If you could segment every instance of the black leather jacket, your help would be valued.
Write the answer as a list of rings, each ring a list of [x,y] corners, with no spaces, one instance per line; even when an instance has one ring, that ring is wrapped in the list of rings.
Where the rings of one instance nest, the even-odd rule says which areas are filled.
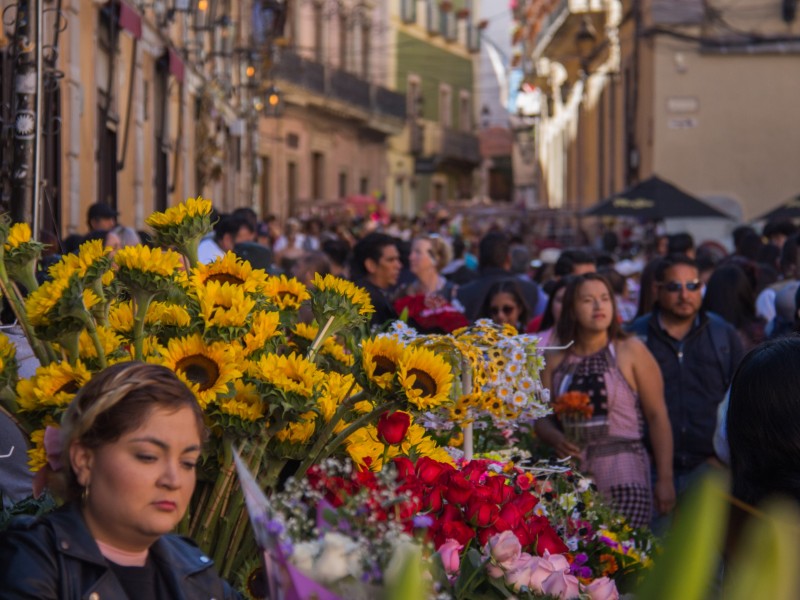
[[[53,600],[126,600],[127,596],[93,539],[77,507],[68,506],[38,519],[19,518],[12,522],[8,530],[0,533],[0,600],[32,599]],[[169,600],[224,600],[240,598],[215,572],[212,561],[189,539],[174,535],[164,535],[150,549],[151,555],[174,595]]]

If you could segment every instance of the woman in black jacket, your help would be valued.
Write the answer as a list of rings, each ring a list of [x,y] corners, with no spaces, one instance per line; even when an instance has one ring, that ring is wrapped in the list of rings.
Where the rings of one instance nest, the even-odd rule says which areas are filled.
[[[0,599],[120,599],[131,598],[182,599],[235,598],[234,592],[216,575],[211,561],[191,540],[169,534],[183,518],[195,486],[195,468],[206,433],[202,412],[190,390],[168,368],[129,361],[115,365],[96,375],[77,395],[65,413],[59,433],[51,436],[47,454],[57,473],[50,486],[68,501],[63,508],[42,518],[16,522],[0,536]]]

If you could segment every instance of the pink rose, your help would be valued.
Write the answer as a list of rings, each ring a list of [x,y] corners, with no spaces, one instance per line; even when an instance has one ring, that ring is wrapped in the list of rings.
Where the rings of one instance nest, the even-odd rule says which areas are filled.
[[[556,597],[562,600],[569,600],[580,596],[580,585],[578,579],[574,576],[562,571],[555,571],[543,582],[543,592],[544,594]]]
[[[570,565],[567,559],[563,555],[559,554],[550,555],[548,551],[545,551],[543,558],[548,560],[552,566],[554,571],[567,571],[570,569]]]
[[[453,575],[458,573],[460,566],[460,557],[459,553],[463,548],[464,546],[454,539],[447,539],[443,545],[439,547],[438,551],[443,563],[445,571],[448,575]]]
[[[519,591],[524,586],[528,586],[531,578],[532,573],[536,570],[538,563],[538,557],[534,557],[527,553],[521,553],[511,569],[505,573],[505,582],[512,587],[515,591]]]
[[[535,566],[531,572],[528,585],[529,589],[535,593],[540,594],[544,594],[544,583],[556,570],[551,562],[547,558],[535,557]]]
[[[592,581],[589,585],[584,586],[583,591],[589,598],[589,600],[619,600],[619,594],[615,582],[607,577],[602,577]]]
[[[486,547],[493,561],[507,570],[514,564],[519,557],[522,549],[520,541],[512,531],[505,531],[495,535],[490,538]]]

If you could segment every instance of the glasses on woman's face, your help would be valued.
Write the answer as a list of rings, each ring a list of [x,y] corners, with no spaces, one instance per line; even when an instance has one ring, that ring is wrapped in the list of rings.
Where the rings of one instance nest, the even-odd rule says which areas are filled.
[[[663,284],[663,288],[668,292],[672,293],[676,293],[681,291],[685,288],[689,292],[694,292],[700,289],[702,284],[700,280],[695,280],[683,283],[676,281],[671,281]]]
[[[510,317],[516,309],[516,307],[512,305],[503,305],[501,306],[490,306],[490,313],[492,317],[495,317],[502,313],[505,317]]]

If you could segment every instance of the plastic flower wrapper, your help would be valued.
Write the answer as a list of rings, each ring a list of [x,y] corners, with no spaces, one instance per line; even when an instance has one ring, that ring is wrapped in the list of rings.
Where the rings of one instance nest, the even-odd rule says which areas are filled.
[[[156,244],[166,247],[174,247],[188,259],[191,267],[195,267],[198,263],[197,253],[200,240],[211,231],[212,226],[211,219],[212,205],[211,201],[198,196],[197,198],[189,198],[184,202],[163,212],[156,212],[146,219],[146,224],[154,230]]]

